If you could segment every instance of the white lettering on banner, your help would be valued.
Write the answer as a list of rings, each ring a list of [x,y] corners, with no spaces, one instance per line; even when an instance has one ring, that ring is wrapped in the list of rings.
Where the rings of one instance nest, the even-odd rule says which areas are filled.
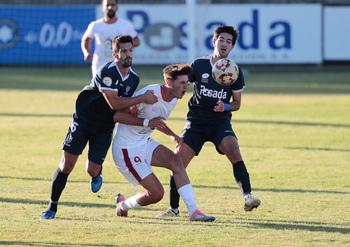
[[[223,92],[225,91],[223,89],[219,91],[206,88],[204,85],[201,85],[200,94],[201,95],[212,98],[217,98],[226,99],[227,97],[227,92]]]
[[[269,64],[286,63],[322,63],[322,57],[322,25],[322,4],[317,4],[215,4],[198,4],[195,11],[202,14],[196,16],[196,53],[197,57],[212,53],[213,49],[212,42],[212,33],[218,25],[235,25],[240,32],[240,36],[233,51],[229,56],[239,64],[260,64],[265,63]],[[193,62],[187,61],[188,27],[186,16],[187,10],[186,5],[159,5],[133,4],[121,4],[117,15],[132,22],[141,39],[141,45],[135,50],[133,64],[164,64],[178,62]],[[99,17],[104,15],[100,11]],[[299,17],[295,19],[295,12]]]
[[[40,45],[45,48],[55,48],[59,46],[67,46],[72,41],[81,40],[83,32],[77,30],[73,30],[73,28],[71,24],[67,22],[61,22],[57,27],[57,28],[53,25],[49,23],[45,23],[40,30],[39,34],[33,31],[29,31],[24,38],[25,42],[32,43],[39,42]]]

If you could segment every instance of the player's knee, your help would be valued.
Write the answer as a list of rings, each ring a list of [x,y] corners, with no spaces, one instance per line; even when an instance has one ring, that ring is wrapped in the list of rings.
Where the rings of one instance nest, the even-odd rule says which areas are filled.
[[[178,173],[185,169],[184,168],[182,158],[178,155],[174,155],[172,159],[169,161],[171,166],[171,171],[176,174],[177,173]]]
[[[89,166],[89,164],[86,168],[86,172],[92,177],[96,177],[100,172],[101,168],[101,166]]]
[[[230,160],[236,160],[238,161],[242,159],[239,148],[229,148],[231,149],[226,149],[224,153],[225,153],[225,155],[229,157]]]
[[[75,164],[74,162],[70,162],[66,159],[63,157],[59,166],[59,167],[63,173],[70,174],[74,168]]]
[[[164,189],[165,188],[161,187],[151,193],[152,203],[156,203],[162,200],[164,196]]]

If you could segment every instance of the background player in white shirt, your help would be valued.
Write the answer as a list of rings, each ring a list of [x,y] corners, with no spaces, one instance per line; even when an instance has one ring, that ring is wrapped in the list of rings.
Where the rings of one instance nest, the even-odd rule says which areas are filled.
[[[117,111],[114,116],[114,121],[119,122],[112,148],[113,156],[116,165],[119,170],[131,184],[135,187],[140,184],[145,190],[127,199],[123,195],[119,194],[116,198],[117,207],[116,210],[118,216],[127,216],[128,210],[145,206],[159,202],[164,197],[164,188],[152,170],[151,166],[162,167],[166,168],[172,171],[180,195],[187,207],[190,221],[215,221],[214,217],[207,216],[200,212],[197,207],[193,188],[186,173],[181,157],[173,153],[171,150],[155,141],[150,136],[155,128],[168,135],[179,144],[183,140],[169,129],[163,120],[167,118],[177,103],[177,99],[181,99],[184,95],[188,87],[188,76],[192,71],[190,64],[175,64],[166,66],[163,72],[165,85],[151,85],[144,88],[135,94],[135,96],[142,94],[148,90],[153,90],[158,99],[157,103],[152,105],[143,103],[138,105],[138,116],[136,117],[125,111]]]
[[[82,38],[81,44],[81,48],[83,52],[85,61],[90,61],[92,58],[92,76],[94,76],[99,68],[106,63],[113,60],[112,53],[112,42],[113,38],[119,35],[130,35],[133,39],[133,43],[134,47],[138,47],[140,45],[140,41],[138,35],[133,26],[130,22],[124,19],[116,17],[116,13],[118,9],[118,0],[101,0],[102,10],[104,14],[104,17],[90,23],[85,33]],[[93,55],[91,52],[91,43],[94,38],[95,42],[95,50]]]

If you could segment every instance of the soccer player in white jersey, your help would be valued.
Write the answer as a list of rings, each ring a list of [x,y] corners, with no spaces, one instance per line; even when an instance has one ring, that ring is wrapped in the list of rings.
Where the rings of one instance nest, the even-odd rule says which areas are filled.
[[[245,85],[244,77],[241,68],[239,68],[239,76],[233,85],[224,86],[217,83],[213,78],[211,73],[213,64],[223,58],[227,58],[229,54],[232,50],[239,35],[238,31],[235,27],[229,26],[219,26],[214,30],[212,42],[215,49],[212,54],[197,59],[192,63],[193,71],[188,80],[194,84],[193,95],[188,103],[189,110],[186,118],[187,122],[181,134],[183,142],[175,148],[175,153],[181,156],[186,168],[193,158],[199,154],[205,142],[209,141],[214,144],[218,153],[227,157],[233,168],[233,175],[235,180],[239,187],[244,198],[244,211],[251,211],[260,205],[260,199],[253,197],[251,191],[250,177],[240,152],[236,135],[232,129],[231,122],[232,112],[240,110],[241,102],[241,95]],[[179,198],[179,194],[176,190],[177,183],[171,173],[169,182],[170,192],[170,208],[164,213],[156,216],[161,217],[178,216]]]
[[[99,68],[106,63],[113,60],[112,53],[112,42],[113,38],[119,35],[130,35],[133,39],[133,43],[134,47],[138,47],[140,43],[137,32],[129,21],[115,16],[118,9],[118,0],[101,0],[102,10],[104,14],[104,17],[90,23],[82,38],[81,43],[81,48],[84,55],[84,60],[89,62],[92,58],[92,76],[94,76]],[[95,40],[95,50],[93,55],[91,52],[91,44],[92,40]]]
[[[152,170],[151,166],[167,168],[172,171],[177,185],[178,192],[181,196],[188,210],[190,221],[214,221],[216,217],[206,216],[197,209],[194,191],[183,165],[181,157],[175,154],[169,149],[151,138],[151,133],[156,129],[169,136],[178,143],[182,141],[164,122],[176,105],[177,99],[181,99],[184,95],[188,87],[188,76],[192,71],[192,67],[188,64],[172,64],[164,68],[163,73],[165,85],[151,85],[144,88],[135,94],[136,96],[143,93],[148,90],[153,90],[158,99],[157,103],[152,105],[142,103],[137,106],[138,113],[137,117],[126,111],[117,111],[114,116],[114,121],[119,122],[112,148],[114,161],[118,169],[131,184],[135,187],[140,184],[145,190],[127,199],[123,195],[119,194],[116,198],[117,207],[116,210],[118,216],[127,216],[128,210],[145,206],[159,202],[164,197],[164,188]]]

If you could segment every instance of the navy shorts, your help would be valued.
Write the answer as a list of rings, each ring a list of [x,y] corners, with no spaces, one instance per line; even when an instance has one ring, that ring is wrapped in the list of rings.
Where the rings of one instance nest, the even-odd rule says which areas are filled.
[[[88,160],[89,160],[97,164],[102,165],[104,161],[111,143],[114,127],[105,127],[86,124],[79,122],[75,119],[74,119],[68,130],[68,132],[62,146],[63,150],[74,155],[80,155],[86,146],[89,141],[88,156]]]
[[[218,150],[218,145],[220,144],[224,137],[229,136],[233,136],[237,138],[233,130],[230,121],[231,120],[227,118],[219,120],[204,124],[201,123],[199,124],[192,121],[188,120],[185,127],[181,133],[181,137],[185,143],[195,151],[196,155],[198,155],[201,149],[205,142],[209,141],[213,143],[216,147],[217,153],[224,154]]]

